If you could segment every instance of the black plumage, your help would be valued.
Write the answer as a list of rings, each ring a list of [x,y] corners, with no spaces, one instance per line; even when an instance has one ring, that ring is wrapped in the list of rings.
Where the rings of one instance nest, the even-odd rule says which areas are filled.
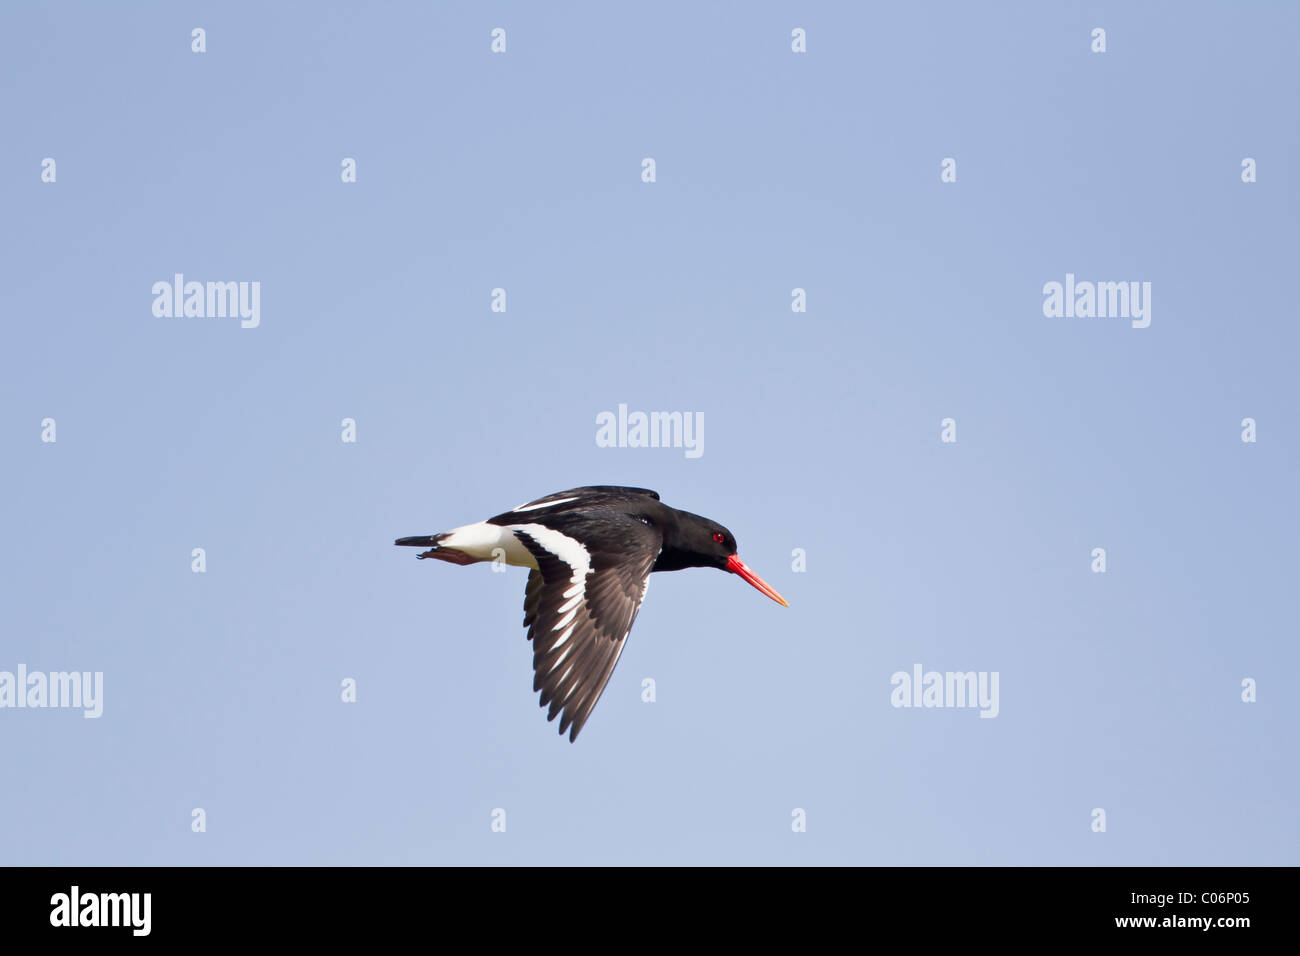
[[[737,573],[781,604],[786,602],[742,563],[736,555],[735,539],[727,529],[709,519],[664,505],[654,490],[614,486],[587,486],[545,496],[477,524],[441,534],[398,539],[397,544],[430,548],[419,557],[432,557],[460,564],[487,560],[511,550],[511,535],[528,553],[518,552],[510,563],[532,565],[525,591],[524,623],[533,646],[534,688],[551,721],[560,716],[559,730],[575,741],[610,679],[641,605],[651,572],[711,566]]]

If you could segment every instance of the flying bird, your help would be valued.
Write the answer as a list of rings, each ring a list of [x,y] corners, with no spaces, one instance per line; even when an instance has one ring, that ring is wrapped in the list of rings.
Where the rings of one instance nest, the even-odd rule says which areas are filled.
[[[494,560],[530,568],[525,594],[523,623],[533,646],[534,691],[540,691],[540,706],[549,706],[548,721],[560,715],[559,733],[575,741],[610,678],[645,595],[650,573],[696,567],[714,567],[736,574],[783,607],[789,604],[738,557],[735,538],[727,528],[709,519],[664,505],[655,491],[630,487],[588,486],[548,495],[483,521],[436,534],[398,538],[395,545],[428,548],[417,558],[433,558],[461,565]]]

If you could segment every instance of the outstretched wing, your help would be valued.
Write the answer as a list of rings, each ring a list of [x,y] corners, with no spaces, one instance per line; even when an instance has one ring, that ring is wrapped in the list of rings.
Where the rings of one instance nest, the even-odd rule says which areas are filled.
[[[606,513],[591,517],[575,514],[554,523],[554,527],[535,525],[513,531],[537,560],[538,569],[530,571],[525,595],[524,622],[533,645],[534,690],[540,691],[540,706],[549,706],[548,721],[561,714],[560,733],[570,730],[570,741],[575,740],[608,682],[645,595],[649,574],[663,544],[660,532],[633,515]]]

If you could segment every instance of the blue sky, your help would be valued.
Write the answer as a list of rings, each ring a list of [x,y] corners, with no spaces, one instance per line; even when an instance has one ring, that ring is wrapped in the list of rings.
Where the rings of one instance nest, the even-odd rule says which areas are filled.
[[[0,170],[7,324],[0,370],[5,602],[0,670],[103,672],[103,712],[0,708],[7,783],[0,791],[0,862],[26,864],[850,863],[857,864],[1297,864],[1295,568],[1298,393],[1294,312],[1297,8],[1287,4],[695,5],[396,4],[330,11],[317,4],[13,5],[0,13]],[[418,562],[391,540],[475,521],[552,491],[595,482],[644,486],[733,530],[743,558],[791,601],[787,610],[714,570],[657,574],[610,686],[575,745],[537,707],[522,620],[524,572]],[[261,283],[261,322],[154,316],[151,287],[173,277]],[[1044,283],[1078,280],[1151,282],[1151,323],[1043,316]],[[596,416],[619,406],[703,415],[705,450],[597,447]],[[891,707],[892,674],[924,670],[999,673],[999,711]],[[791,52],[793,28],[807,30],[807,53]]]

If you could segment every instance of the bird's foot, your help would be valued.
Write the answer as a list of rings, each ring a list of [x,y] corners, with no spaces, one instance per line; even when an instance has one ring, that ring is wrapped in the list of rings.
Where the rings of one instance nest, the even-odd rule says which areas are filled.
[[[417,559],[434,558],[463,566],[482,560],[462,551],[451,548],[436,547],[417,555]]]

